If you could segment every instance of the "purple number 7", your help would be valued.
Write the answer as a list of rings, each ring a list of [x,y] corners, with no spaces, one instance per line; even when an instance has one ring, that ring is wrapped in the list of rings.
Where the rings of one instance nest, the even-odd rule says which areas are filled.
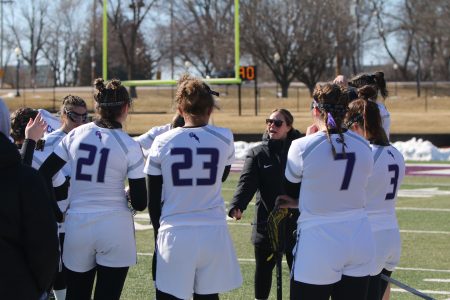
[[[346,159],[347,161],[343,180],[341,186],[341,190],[347,190],[349,186],[355,162],[355,153],[345,153],[345,157],[343,153],[339,153],[335,155],[335,160],[342,160]]]

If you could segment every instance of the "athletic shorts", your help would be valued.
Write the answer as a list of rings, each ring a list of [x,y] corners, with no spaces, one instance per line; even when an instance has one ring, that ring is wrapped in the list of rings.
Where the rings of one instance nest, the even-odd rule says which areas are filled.
[[[202,294],[212,294],[225,292],[240,287],[242,283],[240,269],[227,225],[182,226],[167,228],[158,232],[157,246],[156,288],[161,291],[182,299],[190,299],[193,293]]]
[[[401,242],[400,233],[398,229],[387,229],[373,232],[374,239],[375,243],[375,268],[373,276],[377,275],[384,269],[389,271],[393,271],[398,264],[400,260],[401,252]]]
[[[77,272],[86,272],[94,268],[97,264],[108,267],[126,267],[135,265],[137,261],[136,246],[134,232],[134,224],[132,216],[129,211],[121,211],[90,213],[71,213],[70,210],[66,217],[65,226],[65,238],[63,256],[63,261],[66,267],[71,270]]]
[[[299,230],[296,247],[294,249],[294,266],[291,274],[295,281],[301,282],[309,284],[322,285],[332,284],[341,280],[342,275],[357,277],[361,277],[370,275],[374,269],[374,242],[369,222],[367,218],[355,220],[329,223],[314,226]]]

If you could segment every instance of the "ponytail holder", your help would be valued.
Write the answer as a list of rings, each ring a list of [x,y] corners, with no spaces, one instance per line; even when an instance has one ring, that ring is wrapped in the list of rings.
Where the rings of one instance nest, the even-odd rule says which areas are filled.
[[[327,115],[328,116],[327,123],[328,127],[332,128],[336,128],[337,127],[334,119],[331,114],[331,113],[328,112]]]

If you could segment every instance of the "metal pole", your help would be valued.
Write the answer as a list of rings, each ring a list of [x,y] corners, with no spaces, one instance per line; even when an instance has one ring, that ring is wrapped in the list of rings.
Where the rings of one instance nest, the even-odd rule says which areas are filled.
[[[1,34],[1,39],[0,44],[1,42],[0,55],[0,68],[3,68],[3,42],[4,38],[3,23],[3,1],[1,1],[0,4],[0,10]],[[2,87],[3,85],[3,78],[2,80]]]
[[[0,69],[2,69],[3,70],[3,74],[1,80],[1,86],[3,89],[4,75],[5,71],[4,73],[3,67],[4,68],[3,56],[3,52],[4,46],[3,48],[4,42],[4,30],[3,21],[4,17],[3,4],[6,3],[12,3],[13,1],[6,0],[1,0],[0,3],[0,32],[1,36],[0,41]]]
[[[425,88],[425,112],[427,112],[428,108],[428,88]]]
[[[299,92],[300,88],[298,86],[297,89],[297,112],[299,112],[299,100],[300,96],[299,98]]]
[[[19,86],[19,74],[20,64],[20,60],[19,56],[17,56],[17,60],[16,75],[16,97],[20,97]]]
[[[240,79],[239,75],[240,63],[240,28],[239,23],[240,25],[239,16],[239,0],[235,0],[234,3],[235,8],[234,21],[235,37],[234,35],[235,41],[235,79]]]
[[[257,66],[255,66],[254,69],[255,73],[254,82],[254,86],[255,102],[255,108],[257,107],[258,99],[258,84],[257,77],[258,79],[257,72]],[[257,110],[255,110],[255,115],[257,115]]]
[[[240,83],[236,86],[238,86],[238,115],[241,116],[242,114],[242,110],[241,95],[241,85]]]
[[[171,79],[174,79],[174,55],[173,42],[174,22],[174,21],[173,0],[171,0],[170,3],[170,49],[171,55],[170,59],[171,63]],[[174,91],[173,85],[171,88],[171,102],[172,104],[175,100]]]
[[[108,62],[107,58],[108,52],[108,30],[107,9],[107,0],[104,0],[103,3],[103,48],[102,67],[103,69],[102,76],[104,80],[107,80],[107,73],[108,65],[107,67]]]

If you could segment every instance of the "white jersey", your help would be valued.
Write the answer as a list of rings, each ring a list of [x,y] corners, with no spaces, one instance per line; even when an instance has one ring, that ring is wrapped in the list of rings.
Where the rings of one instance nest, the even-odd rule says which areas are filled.
[[[144,172],[150,175],[158,176],[163,175],[163,185],[164,201],[160,220],[161,226],[160,231],[168,227],[184,225],[206,225],[215,224],[226,225],[225,205],[221,195],[222,177],[225,167],[234,161],[234,146],[232,132],[228,129],[207,125],[202,127],[186,128],[176,128],[158,136],[155,140],[150,150],[150,154],[145,166]]]
[[[120,129],[109,129],[100,127],[92,122],[73,129],[58,145],[53,152],[71,165],[71,177],[69,193],[70,211],[80,213],[124,210],[128,210],[124,187],[124,181],[127,177],[131,179],[143,178],[144,159],[139,144]]]
[[[289,149],[285,175],[290,182],[297,183],[301,182],[299,202],[299,207],[301,214],[297,223],[303,228],[309,227],[330,222],[346,221],[366,217],[364,210],[366,199],[366,189],[368,178],[372,172],[373,164],[373,159],[370,147],[367,141],[351,131],[346,131],[344,135],[345,155],[341,154],[342,140],[338,134],[332,134],[331,139],[338,154],[336,158],[333,157],[330,143],[325,132],[321,131],[293,141]]]
[[[48,111],[43,109],[38,109],[38,110],[41,114],[42,118],[46,121],[47,125],[47,129],[45,133],[44,134],[46,135],[56,130],[61,127],[61,120],[54,115]]]
[[[398,228],[395,210],[397,197],[397,193],[405,175],[405,163],[402,155],[394,146],[382,146],[372,145],[374,168],[373,172],[368,182],[367,191],[367,201],[366,208],[373,231]]]
[[[66,133],[60,128],[44,136],[45,144],[44,151],[49,153],[47,154],[50,155],[56,147],[66,135]],[[69,163],[67,163],[63,166],[62,171],[64,175],[65,176],[70,176],[71,172]]]
[[[383,130],[384,128],[387,138],[389,139],[390,132],[390,128],[391,122],[390,114],[383,103],[376,102],[379,109],[382,122]]]
[[[153,127],[147,132],[139,136],[134,138],[140,145],[143,151],[144,156],[148,158],[149,152],[149,151],[156,137],[172,129],[172,125],[170,123],[161,126],[157,126]]]

